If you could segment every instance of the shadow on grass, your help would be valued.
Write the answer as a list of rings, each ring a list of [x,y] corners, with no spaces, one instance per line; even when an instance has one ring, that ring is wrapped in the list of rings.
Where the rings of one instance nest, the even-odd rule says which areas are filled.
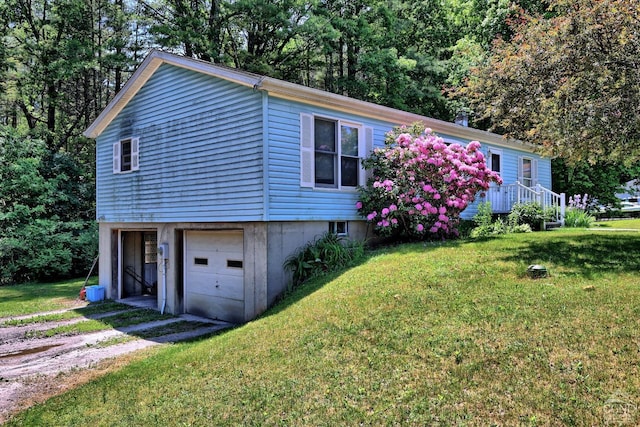
[[[640,271],[640,236],[636,235],[607,233],[603,234],[593,233],[591,234],[564,234],[556,236],[549,235],[542,239],[528,241],[526,245],[516,248],[507,256],[503,257],[504,260],[520,262],[524,260],[533,263],[550,263],[558,267],[563,267],[569,273],[590,277],[595,274],[610,272],[630,273]]]

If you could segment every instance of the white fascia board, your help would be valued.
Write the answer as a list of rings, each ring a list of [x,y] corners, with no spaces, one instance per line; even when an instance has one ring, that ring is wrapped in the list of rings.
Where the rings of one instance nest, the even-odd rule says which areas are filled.
[[[84,136],[95,139],[101,134],[108,125],[127,104],[152,75],[163,62],[157,59],[153,50],[136,70],[126,83],[94,121],[83,133]]]
[[[84,136],[96,139],[122,110],[162,64],[168,64],[213,76],[250,87],[256,87],[263,77],[225,67],[218,66],[208,62],[180,56],[156,50],[150,52],[123,87],[96,119],[83,133]]]

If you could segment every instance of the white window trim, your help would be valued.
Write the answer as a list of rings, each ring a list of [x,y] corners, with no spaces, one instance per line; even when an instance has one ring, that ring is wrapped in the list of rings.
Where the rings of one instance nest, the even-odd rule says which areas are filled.
[[[350,235],[349,234],[349,222],[347,221],[330,221],[329,224],[329,231],[334,234],[341,237]],[[338,233],[337,228],[338,230],[338,224],[340,223],[344,223],[344,232]]]
[[[337,181],[335,186],[323,186],[315,183],[315,152],[314,129],[316,118],[334,121],[337,123],[338,129],[343,125],[351,126],[358,129],[358,155],[360,162],[372,152],[373,148],[373,128],[348,120],[317,114],[312,114],[300,113],[300,165],[301,169],[300,174],[300,183],[301,187],[306,187],[313,188],[317,190],[342,191],[355,191],[357,187],[353,186],[341,186],[340,161],[337,165]],[[360,169],[358,177],[358,185],[364,186],[366,184],[367,174],[360,163]],[[337,141],[338,148],[337,155],[340,160],[341,154],[340,140]]]
[[[113,174],[123,174],[133,172],[139,170],[139,137],[131,137],[129,138],[124,138],[113,144],[112,158],[113,170]],[[121,159],[122,149],[122,144],[126,141],[131,141],[131,169],[122,171]]]

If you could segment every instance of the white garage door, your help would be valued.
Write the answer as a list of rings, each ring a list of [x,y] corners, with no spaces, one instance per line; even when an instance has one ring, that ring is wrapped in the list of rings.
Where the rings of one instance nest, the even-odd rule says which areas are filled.
[[[233,322],[244,322],[244,288],[243,231],[185,231],[185,308],[186,312],[206,317]]]

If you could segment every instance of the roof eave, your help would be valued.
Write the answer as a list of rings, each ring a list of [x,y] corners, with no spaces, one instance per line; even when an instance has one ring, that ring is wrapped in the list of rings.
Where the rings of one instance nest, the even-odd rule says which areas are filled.
[[[271,96],[358,115],[383,121],[409,125],[420,120],[435,132],[469,140],[475,140],[500,146],[535,152],[535,146],[511,139],[507,139],[500,135],[412,113],[407,112],[352,98],[268,77],[258,75],[221,66],[205,61],[185,57],[153,49],[147,56],[120,91],[95,120],[83,133],[84,136],[95,139],[99,136],[149,79],[162,64],[168,64],[220,78],[245,86],[267,91]]]
[[[322,107],[326,107],[342,112],[355,114],[370,118],[393,123],[409,125],[419,121],[423,123],[437,134],[443,134],[468,140],[475,140],[509,148],[516,148],[532,152],[537,149],[534,145],[507,138],[501,135],[428,117],[391,108],[341,95],[299,85],[276,79],[264,77],[257,87],[268,92],[270,96]]]

